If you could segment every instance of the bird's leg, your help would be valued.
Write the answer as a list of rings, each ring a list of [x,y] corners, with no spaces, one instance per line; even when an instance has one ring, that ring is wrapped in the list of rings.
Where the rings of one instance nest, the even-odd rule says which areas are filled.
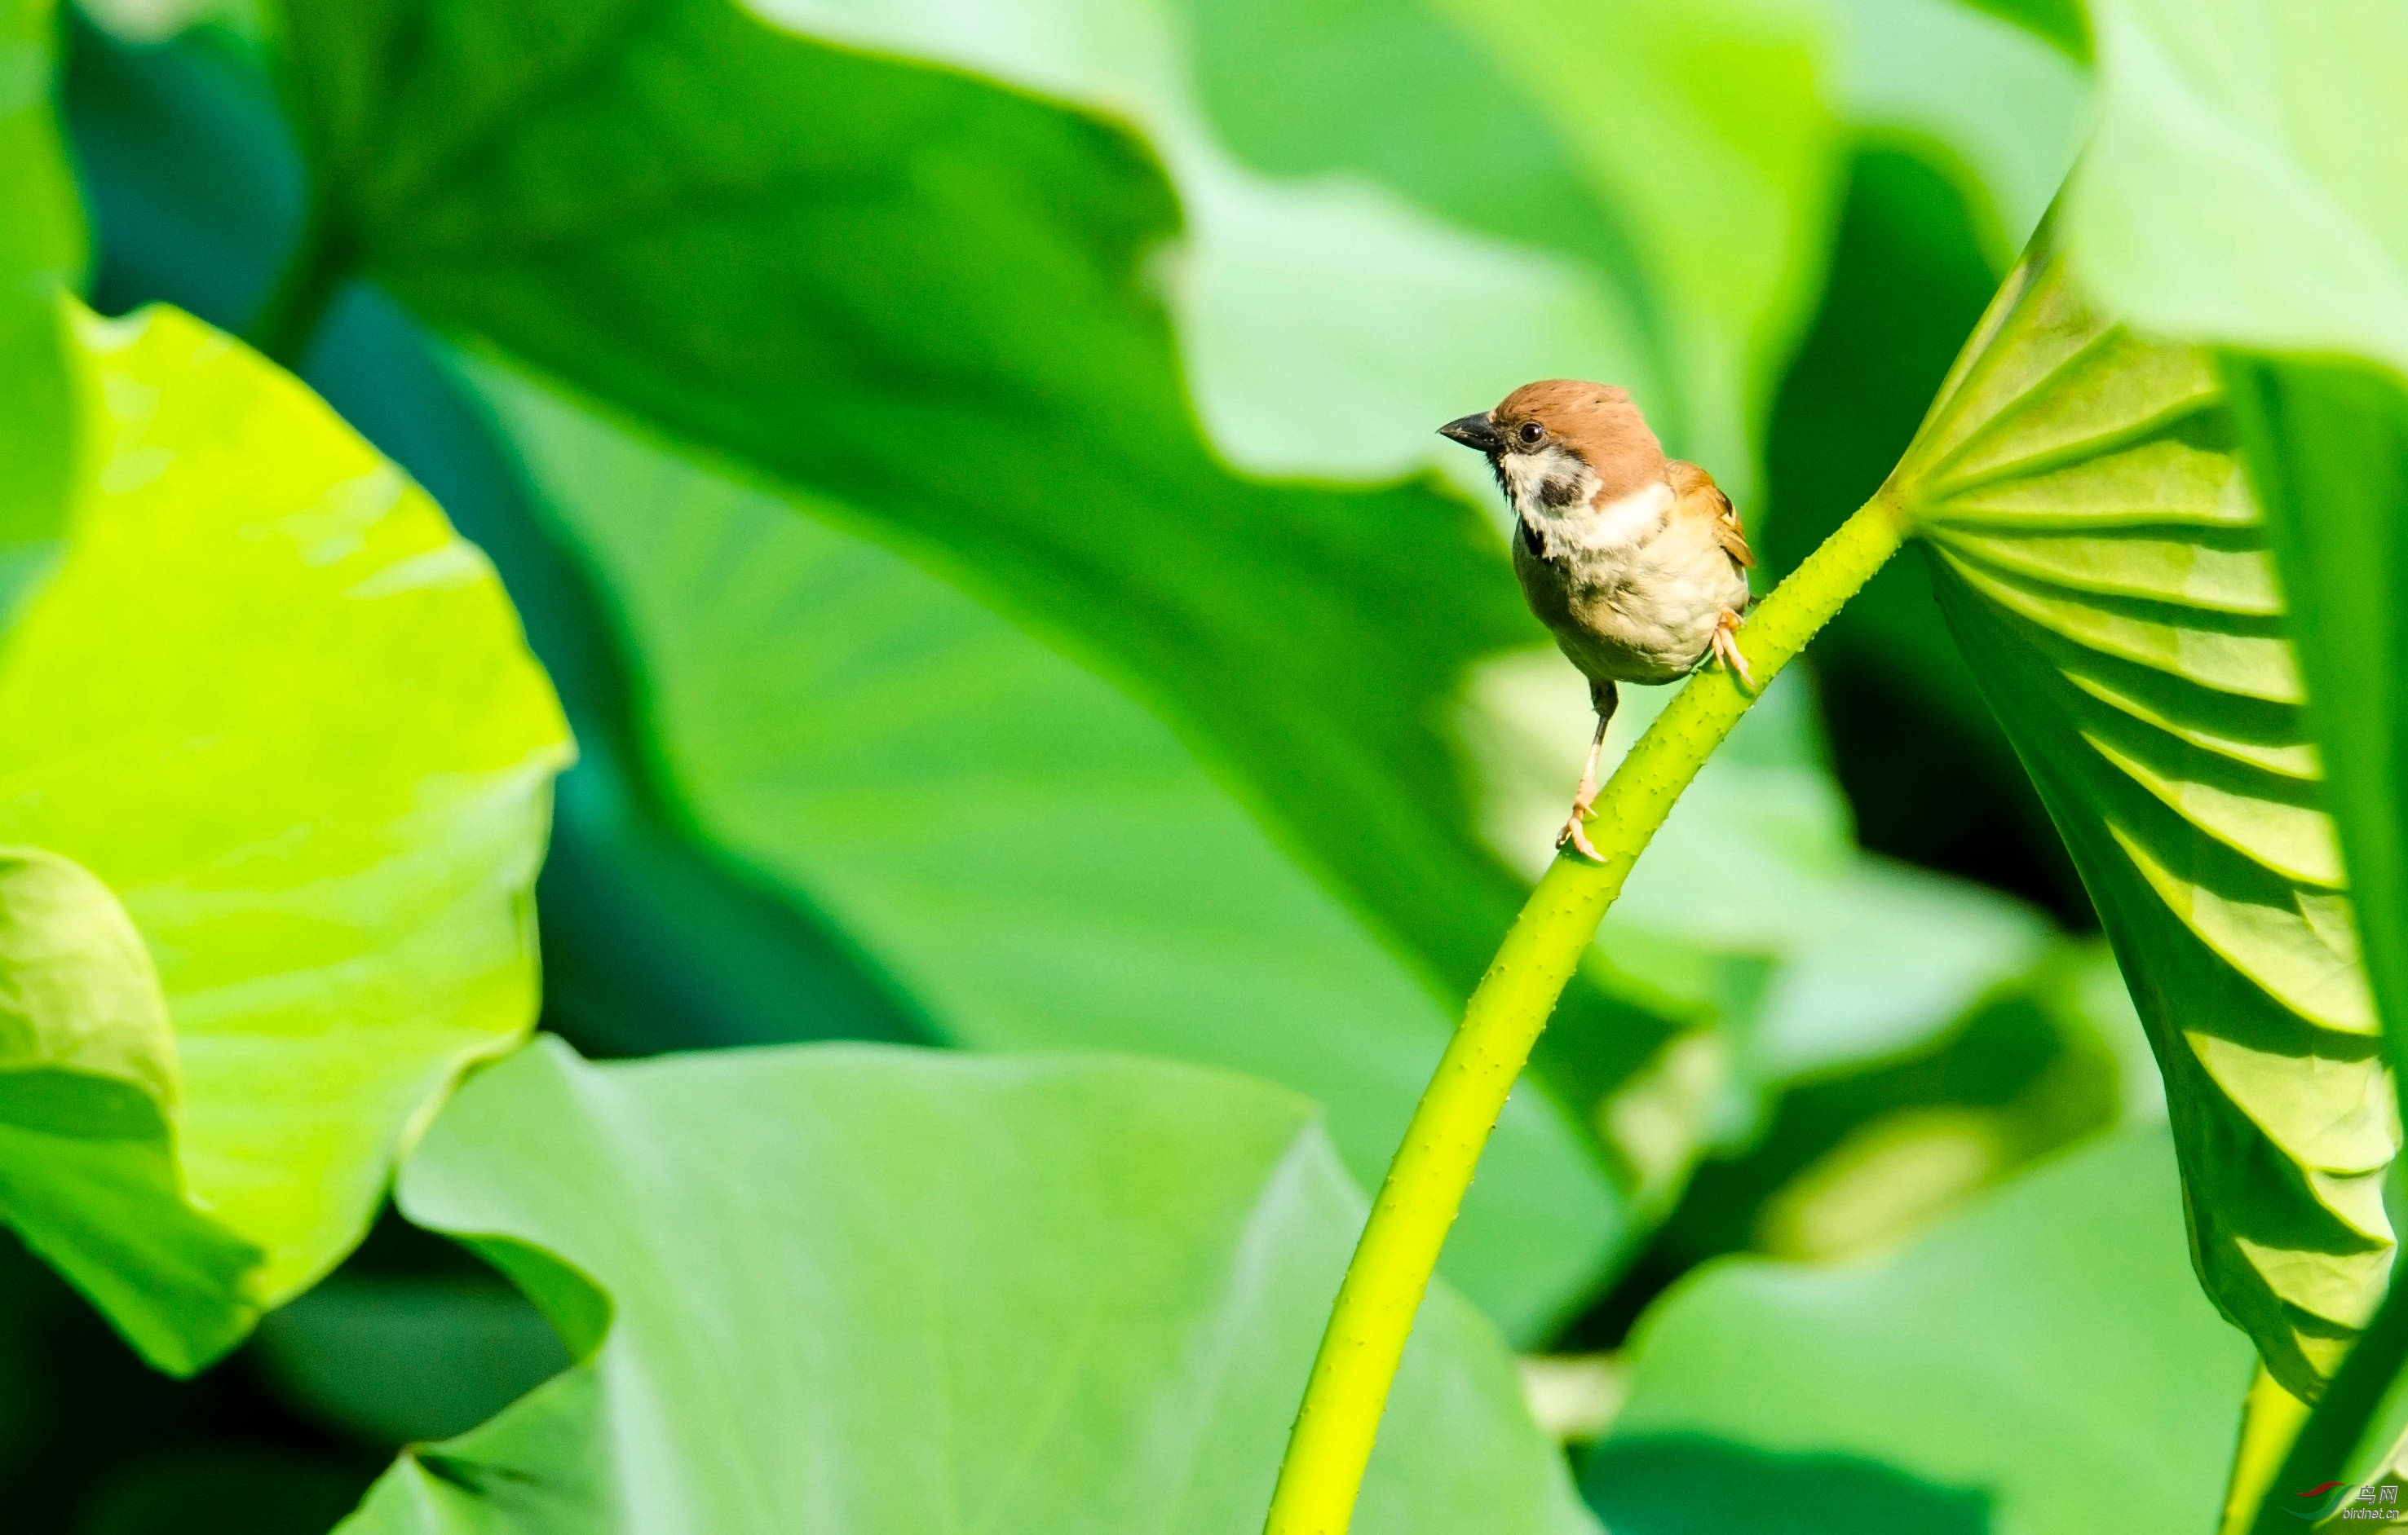
[[[1580,854],[1597,862],[1605,861],[1586,838],[1584,824],[1590,815],[1598,792],[1597,771],[1607,730],[1618,703],[1618,691],[1611,680],[1592,681],[1591,695],[1598,721],[1569,818],[1555,846],[1560,847],[1569,840]]]
[[[1726,609],[1719,615],[1711,641],[1711,652],[1721,659],[1727,667],[1734,673],[1750,693],[1756,691],[1756,685],[1745,659],[1737,646],[1735,636],[1743,619],[1737,612]]]

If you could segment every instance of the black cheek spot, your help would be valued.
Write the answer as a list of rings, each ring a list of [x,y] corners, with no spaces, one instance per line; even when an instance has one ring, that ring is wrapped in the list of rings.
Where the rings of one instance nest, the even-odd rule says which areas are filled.
[[[1539,489],[1539,499],[1543,505],[1558,510],[1570,506],[1580,498],[1580,487],[1576,481],[1568,477],[1551,476],[1542,481]]]

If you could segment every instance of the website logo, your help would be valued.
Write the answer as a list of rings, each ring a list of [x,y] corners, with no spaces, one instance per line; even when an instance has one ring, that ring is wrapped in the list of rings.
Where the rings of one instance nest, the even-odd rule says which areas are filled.
[[[2397,1523],[2403,1515],[2398,1504],[2400,1487],[2398,1483],[2352,1485],[2329,1481],[2309,1489],[2288,1495],[2300,1504],[2284,1503],[2284,1512],[2303,1522],[2315,1523],[2333,1518]],[[2353,1505],[2344,1512],[2344,1504]]]
[[[2306,1509],[2286,1505],[2285,1512],[2299,1519],[2312,1522],[2321,1520],[2334,1511],[2344,1499],[2354,1497],[2357,1489],[2335,1481],[2329,1481],[2315,1487],[2291,1495],[2298,1499],[2311,1500]]]

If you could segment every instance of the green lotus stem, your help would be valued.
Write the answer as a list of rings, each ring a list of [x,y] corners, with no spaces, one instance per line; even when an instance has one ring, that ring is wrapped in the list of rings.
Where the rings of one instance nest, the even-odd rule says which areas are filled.
[[[2311,1409],[2294,1396],[2259,1362],[2243,1400],[2239,1442],[2231,1467],[2223,1514],[2217,1528],[2217,1535],[2252,1535],[2263,1504],[2278,1485],[2278,1474]]]
[[[1342,1535],[1347,1530],[1389,1389],[1444,1240],[1509,1094],[1548,1017],[1631,869],[1681,794],[1755,699],[1727,669],[1700,673],[1673,700],[1624,760],[1598,800],[1590,833],[1602,863],[1565,852],[1543,875],[1474,992],[1404,1135],[1340,1289],[1297,1413],[1266,1523],[1266,1535]],[[1738,639],[1758,686],[1769,682],[1900,546],[1905,529],[1896,506],[1877,494],[1753,610]]]
[[[2390,1288],[2284,1454],[2280,1468],[2259,1489],[2254,1517],[2247,1526],[2253,1535],[2300,1528],[2301,1514],[2286,1505],[2302,1489],[2347,1475],[2408,1355],[2408,1288],[2396,1269]],[[2244,1456],[2252,1447],[2245,1434],[2242,1448]]]

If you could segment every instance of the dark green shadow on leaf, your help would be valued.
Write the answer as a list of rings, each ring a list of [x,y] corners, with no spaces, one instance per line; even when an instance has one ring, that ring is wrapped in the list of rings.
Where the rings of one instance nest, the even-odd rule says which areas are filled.
[[[308,1416],[389,1453],[404,1444],[450,1438],[473,1428],[571,1364],[561,1334],[527,1299],[488,1276],[338,1274],[263,1320],[251,1356],[283,1397]]]
[[[2014,22],[2062,50],[2079,64],[2092,63],[2093,42],[2084,0],[1962,0],[1967,5]]]
[[[1766,448],[1770,509],[1757,547],[1776,575],[1791,570],[1878,488],[1913,436],[1933,393],[1996,286],[1962,194],[1924,158],[1889,148],[1865,148],[1854,157],[1821,306],[1773,404]],[[2090,924],[2087,903],[2004,733],[1983,703],[1972,675],[1934,603],[1920,550],[1885,566],[1810,647],[1833,746],[1835,772],[1851,795],[1860,842],[1870,849],[1989,880],[2045,903],[2077,927]]]
[[[1776,1453],[1700,1435],[1674,1434],[1606,1441],[1590,1451],[1582,1472],[1583,1494],[1615,1535],[1718,1535],[1742,1528],[1756,1535],[1985,1535],[1991,1528],[1989,1499],[1981,1491],[1940,1486],[1876,1461],[1843,1455]]]
[[[323,1457],[251,1445],[213,1445],[204,1449],[167,1450],[138,1457],[109,1474],[79,1508],[73,1535],[155,1535],[170,1529],[179,1535],[321,1535],[358,1497],[359,1477],[348,1465]]]
[[[12,598],[10,550],[52,536],[64,511],[74,447],[70,376],[56,297],[78,281],[86,257],[81,215],[51,107],[57,11],[50,0],[17,0],[0,8],[0,58],[7,78],[0,85],[0,613]]]

